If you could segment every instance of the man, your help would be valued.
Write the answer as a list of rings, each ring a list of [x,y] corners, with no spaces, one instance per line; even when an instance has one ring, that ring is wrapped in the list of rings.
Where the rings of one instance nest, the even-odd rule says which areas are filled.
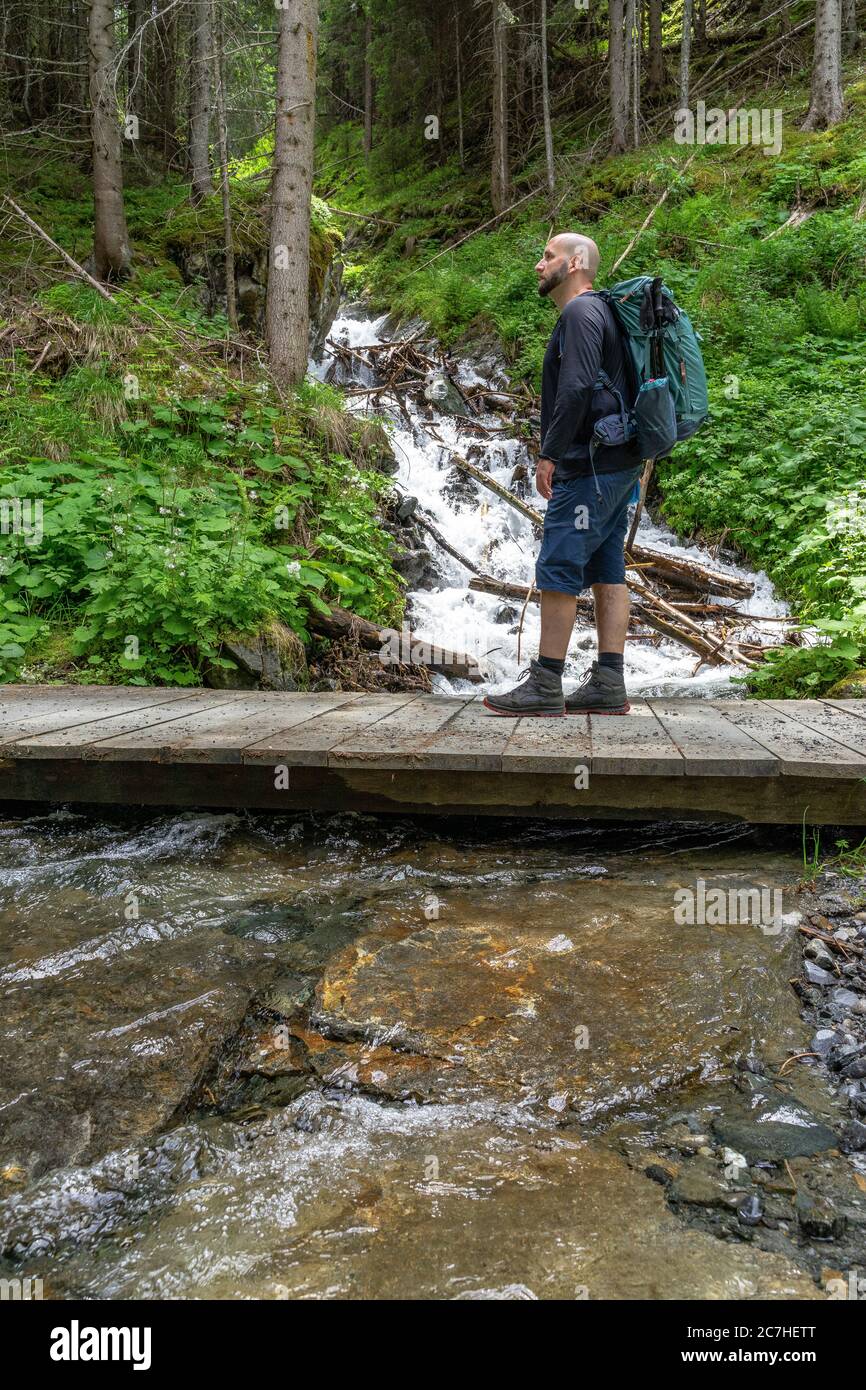
[[[541,449],[536,469],[536,490],[548,501],[535,582],[541,593],[541,636],[538,659],[531,662],[528,677],[511,692],[486,697],[483,704],[495,714],[513,716],[560,716],[567,713],[627,714],[629,707],[623,676],[623,654],[629,614],[624,555],[628,505],[642,467],[635,441],[589,451],[595,421],[631,405],[633,390],[626,347],[610,306],[592,287],[599,267],[599,251],[593,240],[572,232],[552,237],[536,267],[539,295],[551,297],[561,312],[545,353],[542,378]],[[580,688],[564,698],[561,676],[575,620],[577,595],[590,586],[593,592],[599,655]]]

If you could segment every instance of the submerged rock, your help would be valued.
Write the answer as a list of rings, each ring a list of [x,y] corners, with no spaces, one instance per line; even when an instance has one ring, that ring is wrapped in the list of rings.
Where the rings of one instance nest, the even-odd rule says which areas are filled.
[[[742,1152],[750,1164],[764,1160],[776,1161],[815,1154],[835,1148],[838,1142],[834,1132],[825,1125],[816,1121],[804,1123],[789,1123],[748,1118],[719,1117],[713,1121],[713,1129],[719,1140]]]
[[[551,951],[550,942],[566,941],[561,925],[540,910],[536,922],[479,918],[469,903],[448,906],[460,924],[439,923],[395,938],[363,936],[327,964],[312,1016],[314,1026],[329,1036],[353,1041],[387,1039],[402,1049],[459,1065],[441,1078],[441,1096],[495,1092],[544,1102],[565,1097],[564,1107],[588,1115],[682,1082],[691,1075],[711,1074],[753,1037],[802,1038],[789,989],[774,992],[747,982],[758,959],[778,961],[781,981],[787,968],[784,945],[750,932],[725,940],[706,928],[669,926],[649,937],[641,922],[623,913],[614,929],[590,917],[567,934],[573,949]]]
[[[93,1162],[114,1147],[146,1140],[173,1118],[241,1023],[251,991],[273,965],[252,960],[238,940],[220,935],[209,941],[168,941],[126,952],[122,971],[110,951],[104,959],[89,959],[83,972],[64,971],[21,982],[21,988],[6,990],[4,1001],[4,1065],[0,1073],[0,1108],[4,1116],[0,1149],[0,1171],[35,1178],[55,1167]]]
[[[797,1217],[800,1230],[805,1237],[826,1240],[842,1237],[847,1225],[844,1215],[836,1211],[832,1204],[826,1197],[814,1195],[802,1187],[797,1193],[796,1202]]]
[[[737,1216],[740,1223],[747,1226],[756,1226],[760,1224],[764,1214],[760,1199],[756,1194],[751,1194],[737,1207]]]

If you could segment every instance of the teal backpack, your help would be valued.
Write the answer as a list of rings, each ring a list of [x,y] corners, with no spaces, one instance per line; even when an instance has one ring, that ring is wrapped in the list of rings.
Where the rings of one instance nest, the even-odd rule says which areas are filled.
[[[707,420],[709,411],[706,376],[697,334],[687,314],[676,304],[672,294],[660,277],[639,276],[599,292],[610,306],[626,341],[634,373],[635,402],[631,414],[629,434],[637,434],[642,459],[667,456],[677,441],[689,438]],[[604,439],[601,428],[598,443],[611,442]]]

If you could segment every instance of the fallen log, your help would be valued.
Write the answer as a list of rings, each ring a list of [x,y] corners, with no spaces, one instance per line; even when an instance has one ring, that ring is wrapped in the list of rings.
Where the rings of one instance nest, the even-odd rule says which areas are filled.
[[[726,661],[751,668],[756,667],[759,663],[746,655],[743,649],[727,641],[726,637],[716,642],[711,641],[694,621],[651,591],[640,576],[627,574],[627,583],[632,591],[636,591],[642,600],[641,616],[645,622],[661,631],[660,622],[667,622],[669,629],[668,634],[700,654],[710,665],[722,664]]]
[[[480,469],[466,460],[460,455],[454,454],[451,459],[451,463],[508,503],[539,527],[543,526],[543,517],[541,513],[529,504],[518,498],[505,487]]]
[[[540,591],[532,585],[531,589],[524,584],[500,580],[495,577],[478,573],[469,583],[469,590],[486,593],[524,603],[529,593],[530,602],[540,603]],[[577,614],[592,620],[594,616],[594,606],[592,598],[577,596]]]
[[[728,597],[751,597],[755,588],[750,582],[712,570],[696,561],[666,554],[640,545],[633,545],[630,553],[634,560],[646,567],[645,573],[670,585],[688,589],[692,591]]]
[[[695,652],[709,665],[735,664],[752,668],[759,663],[747,655],[743,649],[711,633],[706,633],[686,616],[642,586],[639,590],[634,583],[628,583],[632,593],[632,615],[647,627]],[[470,581],[469,586],[471,590],[496,594],[519,601],[540,603],[540,593],[534,586],[497,580],[489,576],[479,576]],[[579,596],[577,600],[577,614],[582,617],[594,617],[593,601]]]
[[[328,615],[315,611],[309,612],[308,625],[312,631],[335,640],[350,638],[369,650],[379,650],[383,666],[400,665],[422,665],[430,670],[452,679],[466,679],[478,685],[484,678],[474,657],[468,653],[451,651],[410,630],[405,623],[400,631],[390,628],[382,628],[335,604]]]
[[[676,641],[708,660],[712,651],[711,644],[700,640],[689,632],[682,632],[658,615],[647,611],[641,603],[632,603],[632,618],[671,640]],[[485,592],[536,604],[540,603],[540,591],[534,587],[497,580],[489,576],[480,576],[470,581],[469,588],[476,591]],[[594,606],[592,600],[578,595],[576,617],[594,619]],[[718,659],[712,664],[723,664]]]

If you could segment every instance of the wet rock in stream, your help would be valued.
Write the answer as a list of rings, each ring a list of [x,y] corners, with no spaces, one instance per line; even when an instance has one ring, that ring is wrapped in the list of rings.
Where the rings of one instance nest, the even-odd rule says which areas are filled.
[[[771,1119],[772,1109],[770,1105],[748,1115],[724,1115],[713,1122],[714,1133],[720,1141],[741,1151],[750,1163],[765,1160],[776,1162],[824,1152],[837,1146],[838,1140],[832,1129],[800,1110],[793,1111],[793,1122]],[[780,1113],[792,1113],[792,1107],[780,1098]]]
[[[396,939],[367,934],[328,962],[312,1014],[312,1025],[328,1036],[374,1044],[386,1037],[392,1046],[451,1065],[440,1081],[442,1097],[490,1092],[536,1100],[556,1112],[592,1117],[614,1106],[716,1071],[748,1041],[769,1038],[779,1048],[788,1037],[800,1037],[794,997],[781,991],[788,1012],[761,985],[769,959],[781,975],[788,967],[788,948],[749,929],[736,931],[669,925],[650,941],[639,917],[623,912],[613,928],[609,920],[586,919],[576,934],[563,933],[555,914],[539,911],[535,920],[501,922],[466,903],[449,909],[454,925],[442,921]],[[692,990],[690,971],[701,977],[701,991]]]
[[[128,953],[121,973],[112,957],[87,962],[86,985],[75,987],[65,975],[28,979],[25,967],[17,973],[25,978],[4,989],[4,1044],[0,1083],[0,1110],[4,1116],[0,1140],[0,1171],[13,1187],[56,1166],[95,1161],[116,1145],[150,1136],[169,1122],[241,1023],[252,991],[274,970],[272,962],[255,958],[238,942],[221,936],[198,946],[192,958],[187,941],[170,942]]]

